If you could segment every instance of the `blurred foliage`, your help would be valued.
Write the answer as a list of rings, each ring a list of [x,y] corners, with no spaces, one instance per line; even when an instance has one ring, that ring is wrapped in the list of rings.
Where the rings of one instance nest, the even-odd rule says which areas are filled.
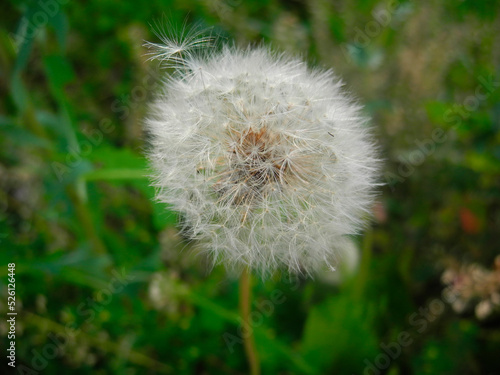
[[[432,313],[432,301],[443,301],[440,276],[451,260],[490,266],[500,251],[500,19],[500,2],[491,0],[358,1],[296,0],[192,0],[110,1],[12,0],[2,2],[0,37],[0,233],[1,314],[7,313],[7,264],[15,261],[18,311],[16,349],[18,373],[71,374],[246,374],[247,366],[239,336],[237,282],[218,266],[212,271],[203,256],[192,256],[191,247],[176,231],[177,215],[153,200],[154,190],[148,185],[145,138],[141,122],[165,71],[146,60],[143,40],[157,41],[151,27],[165,16],[173,23],[214,27],[214,33],[242,45],[264,41],[278,49],[305,56],[311,64],[334,68],[363,102],[374,123],[386,163],[383,192],[375,214],[376,220],[366,236],[356,239],[363,256],[357,272],[333,280],[327,273],[314,280],[291,280],[284,275],[254,285],[254,308],[260,318],[254,329],[264,374],[499,374],[498,356],[500,348],[500,322],[498,314],[482,321],[467,312],[457,316],[447,305]],[[6,319],[0,322],[2,350],[8,346]]]

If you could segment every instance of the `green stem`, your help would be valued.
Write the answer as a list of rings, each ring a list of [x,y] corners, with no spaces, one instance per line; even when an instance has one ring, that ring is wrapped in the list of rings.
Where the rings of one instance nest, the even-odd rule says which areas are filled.
[[[248,327],[248,334],[243,336],[245,351],[249,365],[251,375],[260,375],[260,364],[257,351],[256,350],[255,342],[253,332],[251,325],[250,313],[251,309],[251,283],[249,271],[245,268],[241,274],[239,288],[239,305],[240,313],[244,326]]]
[[[104,244],[101,240],[94,225],[92,217],[90,212],[87,206],[81,200],[77,193],[74,185],[72,185],[67,187],[67,191],[68,195],[74,206],[77,217],[81,226],[82,226],[84,233],[88,238],[88,239],[93,246],[93,251],[97,254],[106,254],[107,250]]]
[[[267,328],[260,326],[258,327],[254,327],[255,336],[269,348],[284,357],[288,361],[296,366],[300,373],[313,375],[317,372],[303,359],[299,353],[291,350],[288,346],[276,339],[276,337]],[[240,315],[226,309],[202,295],[191,290],[185,295],[192,303],[200,308],[210,312],[224,319],[228,322],[235,325],[240,325],[241,323]],[[0,270],[0,277],[1,275],[1,268]]]

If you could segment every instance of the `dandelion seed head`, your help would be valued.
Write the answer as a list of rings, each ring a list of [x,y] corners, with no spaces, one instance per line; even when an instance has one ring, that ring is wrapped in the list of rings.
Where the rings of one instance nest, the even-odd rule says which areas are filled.
[[[183,232],[213,256],[214,263],[222,262],[230,268],[248,266],[264,274],[283,267],[294,273],[313,273],[324,266],[335,266],[338,251],[346,242],[346,236],[358,233],[365,222],[373,200],[379,164],[371,133],[360,107],[342,88],[343,84],[331,71],[309,68],[301,60],[260,47],[242,49],[226,45],[222,50],[201,56],[187,55],[178,74],[166,82],[165,90],[152,105],[147,123],[151,145],[150,157],[155,175],[154,185],[158,188],[157,198],[183,214]]]

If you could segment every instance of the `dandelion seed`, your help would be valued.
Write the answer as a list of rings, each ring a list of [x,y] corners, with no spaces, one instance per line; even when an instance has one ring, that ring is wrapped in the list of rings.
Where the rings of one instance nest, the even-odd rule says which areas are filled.
[[[156,51],[153,57],[175,63],[182,62],[182,69],[167,81],[164,92],[152,106],[147,123],[151,143],[150,158],[155,174],[154,184],[158,189],[157,198],[182,214],[184,233],[212,255],[215,263],[222,262],[229,267],[247,266],[265,274],[279,268],[285,268],[292,272],[312,274],[326,265],[332,267],[336,266],[338,250],[346,243],[346,236],[358,233],[363,226],[372,204],[379,166],[373,139],[359,105],[343,90],[341,81],[330,71],[308,68],[304,62],[283,54],[277,54],[263,47],[243,49],[231,46],[199,56],[186,52],[180,60],[175,53],[205,44],[205,39],[194,35],[182,41],[162,37],[163,45],[150,44]]]
[[[160,39],[162,43],[145,42],[144,45],[151,51],[147,53],[149,60],[160,60],[166,67],[176,67],[184,65],[187,60],[191,59],[196,51],[209,47],[214,43],[214,38],[210,36],[203,36],[206,30],[199,27],[192,27],[188,29],[185,22],[181,29],[177,32],[168,33],[164,30],[169,30],[173,29],[172,25],[164,26],[160,24],[154,25],[153,29],[156,36]]]

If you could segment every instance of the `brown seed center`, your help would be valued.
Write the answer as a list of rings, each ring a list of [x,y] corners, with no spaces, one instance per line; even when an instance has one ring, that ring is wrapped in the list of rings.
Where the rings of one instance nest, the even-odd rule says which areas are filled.
[[[283,154],[284,145],[280,142],[286,141],[283,137],[275,133],[270,132],[266,127],[256,130],[252,128],[244,131],[229,130],[228,147],[228,157],[224,160],[228,168],[221,175],[215,186],[216,191],[222,200],[229,201],[233,204],[252,204],[256,200],[266,195],[272,185],[274,190],[287,183],[286,175],[289,170]]]

